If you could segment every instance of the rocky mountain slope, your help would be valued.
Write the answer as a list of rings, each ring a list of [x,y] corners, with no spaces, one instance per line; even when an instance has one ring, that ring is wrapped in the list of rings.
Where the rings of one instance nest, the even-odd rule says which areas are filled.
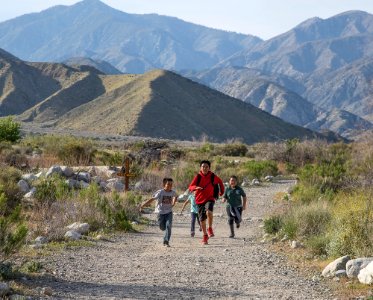
[[[318,131],[331,130],[348,138],[354,135],[358,131],[373,130],[373,124],[366,120],[344,110],[323,108],[308,101],[298,94],[281,85],[289,85],[294,87],[294,89],[301,89],[298,84],[285,75],[269,74],[259,70],[240,67],[227,67],[225,68],[215,68],[204,71],[196,71],[180,72],[184,75],[235,98],[240,99],[274,115],[290,123],[298,125]],[[319,91],[321,88],[313,92]]]

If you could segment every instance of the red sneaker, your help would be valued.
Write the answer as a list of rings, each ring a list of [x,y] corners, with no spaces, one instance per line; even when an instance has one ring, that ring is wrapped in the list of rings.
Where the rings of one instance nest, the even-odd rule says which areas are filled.
[[[211,227],[208,228],[208,233],[209,237],[214,237],[214,235],[213,231]]]
[[[202,244],[207,245],[208,243],[208,237],[209,239],[208,235],[204,235],[202,240]]]

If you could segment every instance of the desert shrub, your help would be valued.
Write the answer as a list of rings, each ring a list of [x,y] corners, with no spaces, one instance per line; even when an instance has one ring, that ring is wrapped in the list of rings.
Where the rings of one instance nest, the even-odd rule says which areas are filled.
[[[22,197],[22,193],[18,187],[17,182],[21,179],[21,175],[20,171],[13,167],[2,166],[2,170],[0,173],[0,194],[4,194],[5,199],[3,205],[1,212],[6,215],[12,213],[13,209],[20,204]]]
[[[329,255],[333,256],[346,255],[348,254],[357,257],[370,256],[373,252],[373,203],[372,196],[373,192],[369,190],[356,191],[352,194],[340,193],[335,200],[335,208],[333,213],[333,217],[331,229],[329,233],[330,242],[327,249]]]
[[[37,205],[43,204],[47,204],[49,205],[59,199],[66,199],[70,198],[71,192],[68,183],[66,183],[65,179],[56,174],[47,178],[43,178],[36,182],[35,185],[36,191],[34,195]]]
[[[0,265],[6,259],[15,251],[20,248],[23,244],[27,234],[27,229],[25,225],[23,225],[21,215],[21,208],[19,205],[14,208],[10,211],[5,210],[8,201],[5,194],[0,192]]]
[[[175,187],[175,188],[183,191],[188,188],[188,187],[192,180],[199,170],[199,166],[200,165],[189,162],[184,161],[180,161],[176,168],[175,167],[172,171],[172,178],[174,179]],[[159,187],[159,182],[158,185]]]
[[[293,215],[289,214],[284,216],[283,217],[283,222],[281,230],[281,235],[288,237],[289,239],[293,239],[297,237],[298,225],[298,223],[296,219]]]
[[[330,207],[327,202],[321,201],[317,201],[311,203],[307,205],[300,205],[297,209],[293,211],[295,215],[295,218],[298,224],[297,236],[304,237],[319,235],[326,232],[328,230],[329,226],[332,216]]]
[[[305,245],[309,250],[311,254],[318,256],[326,256],[327,254],[327,248],[330,241],[327,235],[324,234],[320,235],[311,236],[305,241]]]
[[[94,158],[95,164],[100,164],[108,166],[118,166],[123,164],[124,154],[123,154],[119,152],[114,152],[114,153],[107,151],[103,150],[99,150],[95,152]]]
[[[198,149],[198,152],[205,155],[207,154],[211,154],[210,155],[214,153],[215,148],[214,144],[207,142],[203,143]]]
[[[22,144],[30,147],[33,149],[42,149],[43,154],[48,157],[50,156],[53,157],[58,158],[61,163],[68,165],[86,165],[93,161],[94,155],[96,150],[96,146],[94,142],[90,139],[71,136],[45,135],[39,135],[37,136],[27,136],[22,142]]]
[[[316,186],[299,184],[293,189],[292,196],[294,200],[307,204],[317,200],[321,198],[322,195],[319,188]]]
[[[278,170],[276,162],[272,161],[249,161],[244,163],[245,175],[246,176],[250,178],[261,178],[267,175],[277,176]]]
[[[281,229],[283,224],[282,217],[278,215],[274,215],[269,217],[264,220],[264,231],[269,234],[274,234],[278,233]]]
[[[19,140],[21,138],[20,134],[20,130],[21,126],[20,123],[13,121],[13,117],[6,117],[0,119],[0,142],[4,141],[15,142]]]
[[[225,144],[221,146],[219,146],[216,150],[216,154],[226,156],[245,156],[248,151],[248,149],[246,145],[241,143],[233,143],[229,144]]]
[[[37,261],[29,261],[22,265],[22,266],[20,270],[27,273],[37,273],[41,271],[43,267],[42,263]]]

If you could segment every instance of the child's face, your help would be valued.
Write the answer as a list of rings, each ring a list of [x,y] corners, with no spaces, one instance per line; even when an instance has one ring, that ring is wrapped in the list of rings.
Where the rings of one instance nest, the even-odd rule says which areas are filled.
[[[172,190],[172,186],[173,182],[171,181],[167,181],[164,186],[164,190],[167,191],[171,191]]]
[[[229,183],[229,184],[233,189],[237,184],[237,182],[235,178],[230,178]]]
[[[208,164],[207,163],[203,163],[200,167],[201,172],[205,175],[209,172],[210,168]]]

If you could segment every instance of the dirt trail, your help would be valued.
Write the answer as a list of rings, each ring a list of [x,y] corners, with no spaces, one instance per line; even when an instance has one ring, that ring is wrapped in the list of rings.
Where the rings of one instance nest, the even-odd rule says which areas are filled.
[[[53,294],[52,299],[335,299],[329,290],[319,282],[304,278],[288,265],[283,257],[271,252],[260,242],[263,232],[260,226],[262,219],[274,206],[273,198],[279,192],[285,190],[294,183],[289,180],[248,189],[249,208],[244,215],[243,225],[236,232],[236,239],[228,238],[229,231],[222,203],[216,205],[214,224],[216,236],[210,239],[208,246],[202,246],[199,232],[194,238],[190,238],[190,217],[188,213],[181,215],[175,214],[170,248],[164,247],[162,243],[163,232],[159,230],[154,221],[144,232],[133,234],[124,234],[119,236],[112,242],[100,242],[95,246],[72,250],[47,258],[45,263],[53,272],[54,276],[46,276],[38,283],[40,287],[51,287]],[[149,215],[154,220],[156,215]]]

